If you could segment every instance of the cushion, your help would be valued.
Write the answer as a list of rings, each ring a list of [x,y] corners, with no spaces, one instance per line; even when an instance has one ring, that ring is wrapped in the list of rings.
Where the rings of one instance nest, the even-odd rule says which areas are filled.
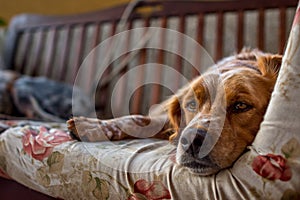
[[[192,173],[186,168],[175,164],[175,147],[167,141],[155,139],[146,139],[98,142],[92,143],[79,142],[71,137],[66,130],[65,124],[18,121],[2,121],[2,127],[7,128],[0,136],[0,173],[2,177],[12,179],[32,189],[56,198],[69,199],[198,199],[206,198],[210,199],[214,198],[235,199],[243,198],[247,199],[256,198],[264,198],[267,194],[272,199],[273,197],[298,196],[297,189],[298,183],[297,164],[287,164],[282,157],[279,163],[288,166],[292,173],[282,177],[264,177],[253,169],[253,163],[266,162],[262,160],[255,161],[258,155],[254,148],[239,159],[232,168],[224,170],[212,176],[203,177]],[[274,191],[274,187],[283,189]],[[278,154],[273,158],[276,162]],[[284,174],[279,170],[278,174]],[[290,152],[287,147],[286,152]]]

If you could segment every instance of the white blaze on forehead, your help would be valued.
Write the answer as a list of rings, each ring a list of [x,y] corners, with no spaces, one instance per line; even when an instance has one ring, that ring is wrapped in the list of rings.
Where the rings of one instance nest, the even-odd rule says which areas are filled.
[[[205,89],[205,92],[207,96],[206,100],[211,102],[204,102],[203,106],[209,106],[209,111],[208,116],[201,112],[204,108],[194,117],[183,132],[182,135],[184,135],[186,130],[191,127],[194,126],[194,127],[201,126],[201,123],[207,123],[207,121],[210,121],[207,130],[207,135],[204,140],[199,152],[198,156],[200,159],[206,157],[212,150],[216,144],[221,134],[224,124],[226,116],[226,103],[224,86],[222,80],[222,74],[218,72],[217,67],[216,70],[213,70],[203,75],[201,79],[202,79],[201,83]]]

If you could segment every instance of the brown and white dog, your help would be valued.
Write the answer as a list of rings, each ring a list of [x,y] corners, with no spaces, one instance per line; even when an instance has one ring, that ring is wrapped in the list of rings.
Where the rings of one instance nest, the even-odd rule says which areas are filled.
[[[177,146],[176,159],[177,163],[183,166],[188,167],[191,171],[201,175],[208,175],[213,174],[224,168],[230,167],[233,163],[245,150],[253,141],[262,121],[269,102],[281,63],[282,56],[278,55],[270,54],[255,50],[250,51],[245,50],[238,54],[224,59],[215,65],[217,67],[210,70],[195,79],[189,84],[181,89],[173,96],[161,104],[165,107],[165,112],[150,117],[146,116],[134,115],[108,120],[103,120],[79,117],[74,117],[68,121],[68,127],[79,139],[87,141],[116,140],[131,138],[138,138],[138,134],[132,134],[136,129],[136,125],[147,128],[141,130],[143,137],[149,137],[148,133],[155,138],[168,139]],[[153,128],[147,126],[150,122],[155,127],[159,126],[163,121],[163,126],[154,134],[151,132]]]

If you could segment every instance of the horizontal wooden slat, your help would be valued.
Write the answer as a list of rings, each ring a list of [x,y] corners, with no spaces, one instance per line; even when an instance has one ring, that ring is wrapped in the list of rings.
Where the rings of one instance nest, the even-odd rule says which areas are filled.
[[[214,13],[222,11],[225,12],[229,12],[239,10],[255,10],[259,8],[267,9],[271,8],[288,7],[292,7],[297,5],[298,1],[296,0],[244,0],[222,1],[186,1],[182,0],[174,1],[169,1],[161,0],[159,1],[143,1],[139,3],[136,7],[155,6],[161,6],[162,9],[155,12],[148,16],[151,20],[151,18],[167,16],[173,16],[195,14],[200,13]],[[102,22],[109,21],[116,21],[120,19],[128,5],[124,4],[116,7],[103,10],[99,11],[92,12],[85,14],[74,15],[68,16],[59,16],[27,15],[21,15],[13,19],[13,24],[10,25],[18,29],[39,27],[46,26],[63,26],[67,24],[88,23]],[[141,14],[135,13],[133,12],[129,19],[137,19],[145,17]]]

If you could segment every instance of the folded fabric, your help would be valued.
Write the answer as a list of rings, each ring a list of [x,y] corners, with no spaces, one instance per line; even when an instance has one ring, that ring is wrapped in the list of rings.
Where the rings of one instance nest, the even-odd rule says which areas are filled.
[[[48,124],[33,125],[17,126],[7,129],[0,137],[0,162],[1,176],[10,178],[30,188],[51,196],[64,199],[241,199],[277,199],[293,197],[299,198],[299,163],[290,163],[290,159],[276,155],[267,155],[263,157],[253,150],[243,155],[232,168],[224,170],[212,176],[202,177],[191,172],[186,168],[175,164],[175,146],[171,145],[168,141],[155,139],[123,140],[114,142],[108,141],[91,143],[79,142],[71,138],[63,123],[50,126]],[[288,141],[283,150],[287,155],[290,151],[288,147],[296,141]],[[285,173],[288,169],[290,173]]]

